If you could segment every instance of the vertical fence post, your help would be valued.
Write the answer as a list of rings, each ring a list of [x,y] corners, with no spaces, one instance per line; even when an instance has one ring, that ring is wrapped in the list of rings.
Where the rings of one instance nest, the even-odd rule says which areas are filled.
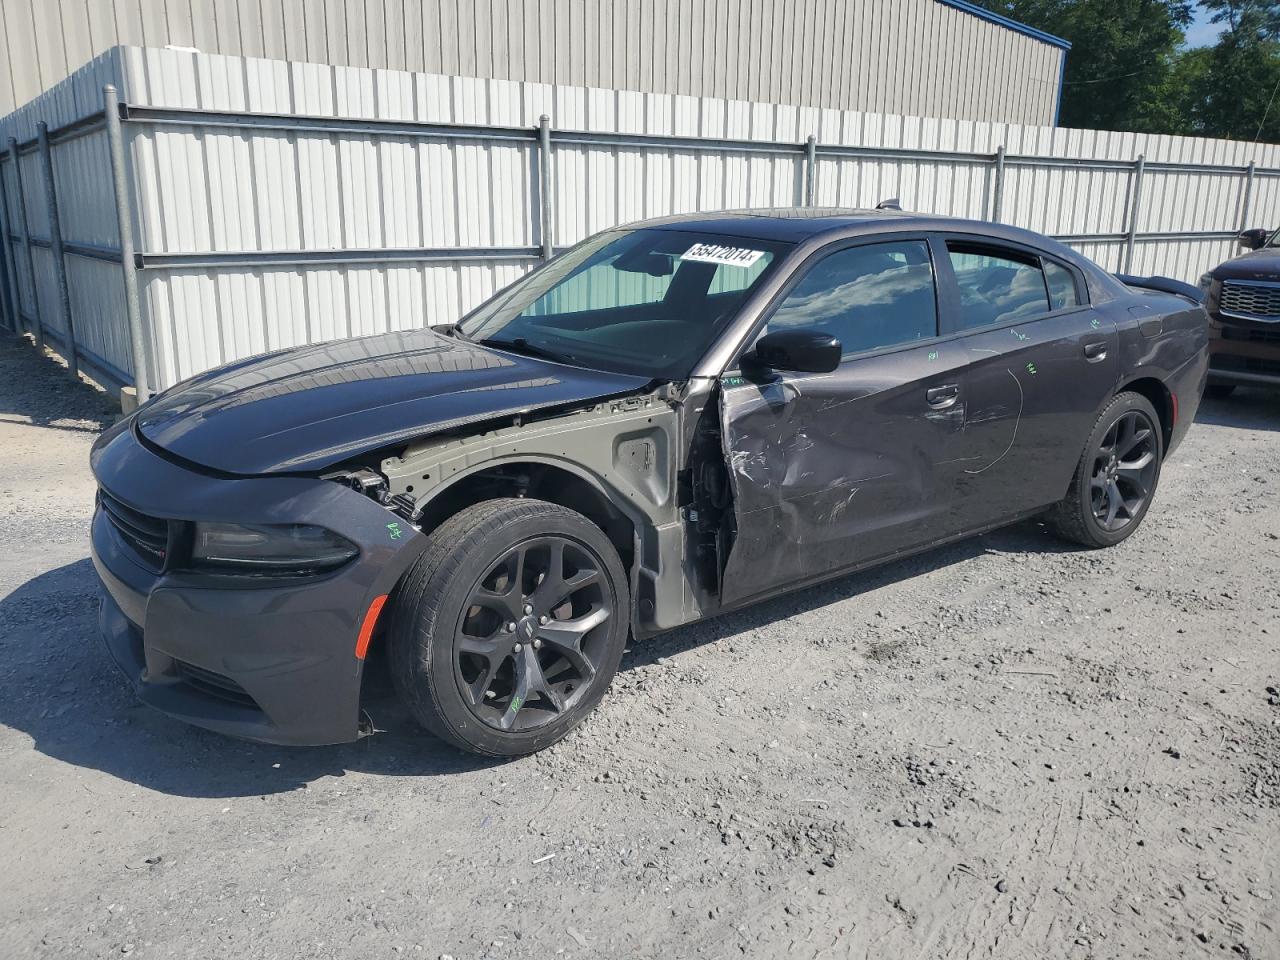
[[[550,260],[554,255],[554,240],[551,167],[551,140],[550,117],[544,113],[539,120],[538,134],[539,140],[540,231],[543,260]]]
[[[11,237],[12,233],[9,222],[7,196],[3,163],[4,155],[0,151],[0,297],[9,326],[14,334],[19,334],[22,329],[22,322],[19,316],[16,267],[13,256]]]
[[[1252,214],[1251,210],[1256,174],[1256,162],[1250,162],[1247,168],[1245,180],[1242,186],[1243,195],[1241,199],[1239,229],[1240,233],[1249,228],[1249,221]]]
[[[147,367],[147,351],[142,329],[130,194],[122,129],[120,119],[120,101],[115,87],[109,84],[104,87],[104,112],[108,139],[120,241],[121,262],[125,293],[125,305],[130,338],[135,390],[138,402],[144,402],[150,395]]]
[[[816,188],[816,148],[817,140],[815,135],[811,134],[807,138],[805,145],[805,157],[803,195],[805,206],[813,206]]]
[[[1135,163],[1131,183],[1129,210],[1129,220],[1126,237],[1126,244],[1124,260],[1124,272],[1130,273],[1132,269],[1139,218],[1141,207],[1141,191],[1145,168],[1145,155],[1140,155]]]
[[[1006,153],[1006,147],[1002,145],[998,147],[994,159],[994,178],[992,198],[991,222],[1001,222],[1003,202],[1003,194],[1005,175]]]
[[[22,179],[18,145],[15,137],[10,137],[8,141],[10,157],[14,165],[15,183],[15,198],[17,209],[17,225],[19,229],[19,237],[24,253],[28,275],[33,286],[34,309],[32,313],[33,323],[33,332],[37,348],[43,351],[44,343],[43,331],[39,308],[39,296],[34,292],[35,275],[30,234]]]
[[[59,305],[65,341],[65,356],[71,376],[77,379],[79,375],[77,345],[71,305],[52,157],[47,122],[41,121],[37,123],[38,146],[42,172],[53,267],[58,289]]]

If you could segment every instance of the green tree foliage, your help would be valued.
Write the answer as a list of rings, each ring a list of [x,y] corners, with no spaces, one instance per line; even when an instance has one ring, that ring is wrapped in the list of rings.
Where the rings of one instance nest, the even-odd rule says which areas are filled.
[[[1186,0],[976,0],[986,8],[1067,39],[1074,45],[1068,56],[1060,123],[1069,126],[1280,142],[1280,0],[1200,0],[1199,5],[1224,31],[1213,47],[1184,49],[1185,33],[1197,4]]]

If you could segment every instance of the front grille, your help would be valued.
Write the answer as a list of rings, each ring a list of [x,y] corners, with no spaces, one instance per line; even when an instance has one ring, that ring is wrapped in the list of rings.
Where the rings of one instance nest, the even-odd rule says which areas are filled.
[[[127,506],[100,488],[99,502],[102,509],[121,537],[147,562],[157,570],[163,567],[167,554],[169,538],[169,521],[149,516]]]
[[[1223,282],[1219,305],[1222,312],[1236,315],[1280,321],[1280,283],[1253,281],[1228,281]]]
[[[1280,360],[1274,360],[1234,355],[1220,354],[1214,354],[1211,359],[1210,368],[1216,370],[1253,373],[1280,376]]]
[[[1271,343],[1280,344],[1280,330],[1272,330],[1254,329],[1236,326],[1223,326],[1222,335],[1224,339],[1236,341],[1262,343]]]
[[[259,709],[256,702],[248,692],[231,678],[180,660],[174,660],[175,670],[184,683],[203,694],[240,705]]]

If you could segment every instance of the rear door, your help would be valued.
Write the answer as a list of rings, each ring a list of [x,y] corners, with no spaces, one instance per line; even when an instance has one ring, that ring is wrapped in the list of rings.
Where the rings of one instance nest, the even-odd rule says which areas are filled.
[[[956,464],[956,518],[963,529],[975,529],[1055,502],[1064,496],[1099,407],[1114,388],[1119,374],[1118,333],[1113,322],[1090,307],[1084,278],[1070,264],[1030,248],[967,237],[939,238],[940,279],[953,291],[943,322],[968,357],[961,383],[965,403],[962,457]]]
[[[812,374],[775,371],[749,379],[733,371],[722,379],[722,434],[734,498],[736,530],[722,582],[722,602],[729,604],[855,565],[938,536],[949,525],[952,487],[948,465],[963,423],[960,381],[964,352],[939,342],[935,267],[927,238],[910,237],[887,242],[839,246],[816,253],[772,309],[760,334],[788,327],[822,330],[841,339],[845,358],[832,374]]]

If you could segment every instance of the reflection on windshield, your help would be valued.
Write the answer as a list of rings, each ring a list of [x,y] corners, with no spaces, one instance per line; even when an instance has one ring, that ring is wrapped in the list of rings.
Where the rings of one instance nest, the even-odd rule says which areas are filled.
[[[458,324],[462,336],[495,347],[572,364],[663,379],[687,378],[693,366],[790,245],[690,231],[642,229],[610,232],[592,238],[496,296]]]

